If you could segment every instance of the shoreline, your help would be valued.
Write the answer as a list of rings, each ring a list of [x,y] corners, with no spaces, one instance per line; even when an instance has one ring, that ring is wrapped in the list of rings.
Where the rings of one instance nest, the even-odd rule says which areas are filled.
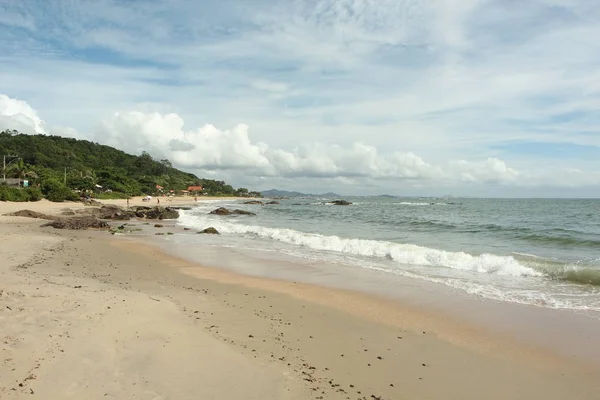
[[[243,398],[368,398],[372,395],[390,398],[504,399],[508,398],[555,399],[567,398],[594,399],[600,386],[593,381],[599,372],[545,351],[517,346],[445,315],[351,291],[242,275],[209,267],[167,254],[152,238],[119,236],[89,231],[68,232],[39,227],[39,221],[15,217],[0,217],[2,238],[15,244],[2,250],[10,265],[0,269],[3,294],[0,301],[12,308],[0,311],[0,332],[9,331],[19,344],[3,348],[5,361],[11,352],[25,385],[12,392],[10,382],[0,381],[9,398],[32,397],[29,388],[42,398],[72,398],[65,393],[92,398],[105,398],[97,382],[111,386],[110,393],[137,394],[150,391],[174,398],[198,398],[198,393],[214,394],[226,399],[242,398],[225,382],[242,379],[247,390]],[[61,322],[69,335],[56,339],[64,353],[50,346],[28,358],[27,352],[45,344],[53,319]],[[198,388],[196,381],[207,383],[196,374],[185,374],[185,370],[215,372],[216,386]],[[56,376],[76,364],[81,357],[92,360],[95,369],[86,367],[71,376]],[[89,340],[105,349],[102,354],[89,355]],[[264,372],[267,381],[262,381],[247,368]],[[175,346],[166,353],[156,346],[164,339],[164,346]],[[218,348],[207,361],[206,346]],[[183,373],[176,377],[168,368],[176,366]],[[111,374],[116,365],[121,372],[118,377]],[[117,349],[126,349],[127,357],[119,355]],[[78,307],[69,306],[81,296]],[[38,302],[36,295],[41,289],[44,294]],[[178,393],[170,385],[178,382]],[[48,306],[59,306],[50,313]],[[108,318],[121,312],[116,320]],[[13,294],[22,291],[24,298]]]
[[[420,332],[425,331],[433,334],[443,341],[488,355],[505,359],[524,361],[542,368],[548,368],[566,363],[590,375],[600,375],[600,363],[594,363],[569,354],[562,354],[548,347],[525,341],[518,341],[502,332],[482,323],[464,318],[464,315],[451,313],[446,309],[389,296],[374,293],[337,283],[333,285],[304,281],[299,276],[276,278],[263,275],[254,275],[211,264],[202,264],[175,253],[183,248],[164,243],[158,243],[148,236],[125,237],[120,240],[112,241],[111,245],[120,249],[133,249],[141,254],[152,248],[154,257],[164,258],[167,264],[184,274],[200,279],[214,280],[218,282],[279,293],[337,310],[371,322],[401,329]],[[495,302],[501,306],[512,306],[528,308],[534,313],[540,311],[537,307],[518,304]],[[282,268],[283,261],[270,264],[270,268]],[[450,297],[458,297],[457,293],[451,293]],[[546,309],[550,312],[559,311]],[[265,260],[253,261],[259,263]]]

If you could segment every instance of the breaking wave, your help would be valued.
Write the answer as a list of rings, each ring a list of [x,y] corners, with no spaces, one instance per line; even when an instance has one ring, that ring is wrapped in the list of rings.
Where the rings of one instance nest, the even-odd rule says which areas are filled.
[[[509,276],[542,276],[543,273],[529,266],[524,265],[511,256],[501,256],[490,254],[474,255],[462,252],[454,252],[441,250],[410,244],[401,244],[392,242],[361,239],[352,239],[300,232],[292,229],[271,228],[213,219],[184,212],[180,218],[180,224],[187,227],[200,229],[209,226],[213,226],[222,233],[250,235],[317,250],[344,254],[388,259],[405,265],[426,266]]]

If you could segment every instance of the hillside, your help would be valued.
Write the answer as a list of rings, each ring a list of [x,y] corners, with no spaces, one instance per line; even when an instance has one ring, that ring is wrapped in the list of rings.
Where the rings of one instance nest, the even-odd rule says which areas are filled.
[[[308,194],[295,191],[290,191],[274,189],[263,191],[261,193],[263,197],[267,197],[271,198],[278,197],[341,197],[336,194],[331,192],[322,194]]]
[[[0,157],[4,155],[17,155],[19,159],[11,159],[11,163],[6,170],[6,178],[20,178],[29,180],[32,186],[39,186],[44,192],[44,184],[50,182],[67,186],[70,190],[95,189],[99,184],[103,191],[109,190],[116,194],[131,195],[151,194],[156,192],[156,185],[160,185],[166,190],[183,190],[192,185],[202,185],[206,194],[216,196],[248,195],[248,190],[244,188],[236,189],[222,181],[198,178],[196,175],[175,169],[168,160],[155,160],[145,152],[139,156],[128,154],[120,150],[88,141],[54,136],[21,134],[15,131],[0,132]]]

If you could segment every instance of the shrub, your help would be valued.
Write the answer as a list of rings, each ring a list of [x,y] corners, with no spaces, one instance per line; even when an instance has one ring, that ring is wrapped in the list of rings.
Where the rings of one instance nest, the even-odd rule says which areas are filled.
[[[71,201],[75,201],[79,200],[79,196],[70,190],[70,189],[60,182],[55,180],[48,180],[42,184],[42,188],[41,192],[47,199],[53,202],[62,202],[66,200]]]
[[[23,202],[33,201],[37,201],[42,198],[40,190],[36,188],[26,188],[24,189],[16,187],[9,187],[5,185],[0,185],[0,201]]]
[[[25,189],[25,193],[26,191],[30,199],[27,201],[38,201],[42,199],[43,197],[42,193],[40,189],[35,187],[30,187]]]

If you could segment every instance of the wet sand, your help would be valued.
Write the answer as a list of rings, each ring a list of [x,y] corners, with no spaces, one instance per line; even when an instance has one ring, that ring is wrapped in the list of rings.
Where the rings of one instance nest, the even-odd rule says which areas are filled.
[[[600,389],[597,370],[578,360],[499,338],[475,325],[457,321],[447,314],[352,291],[243,275],[202,265],[202,259],[190,260],[172,256],[161,249],[153,236],[112,236],[105,232],[68,232],[39,227],[40,221],[11,217],[0,217],[0,234],[2,238],[0,277],[0,334],[3,343],[0,353],[0,398],[14,399],[25,398],[62,399],[68,398],[215,399],[320,399],[596,399]]]

